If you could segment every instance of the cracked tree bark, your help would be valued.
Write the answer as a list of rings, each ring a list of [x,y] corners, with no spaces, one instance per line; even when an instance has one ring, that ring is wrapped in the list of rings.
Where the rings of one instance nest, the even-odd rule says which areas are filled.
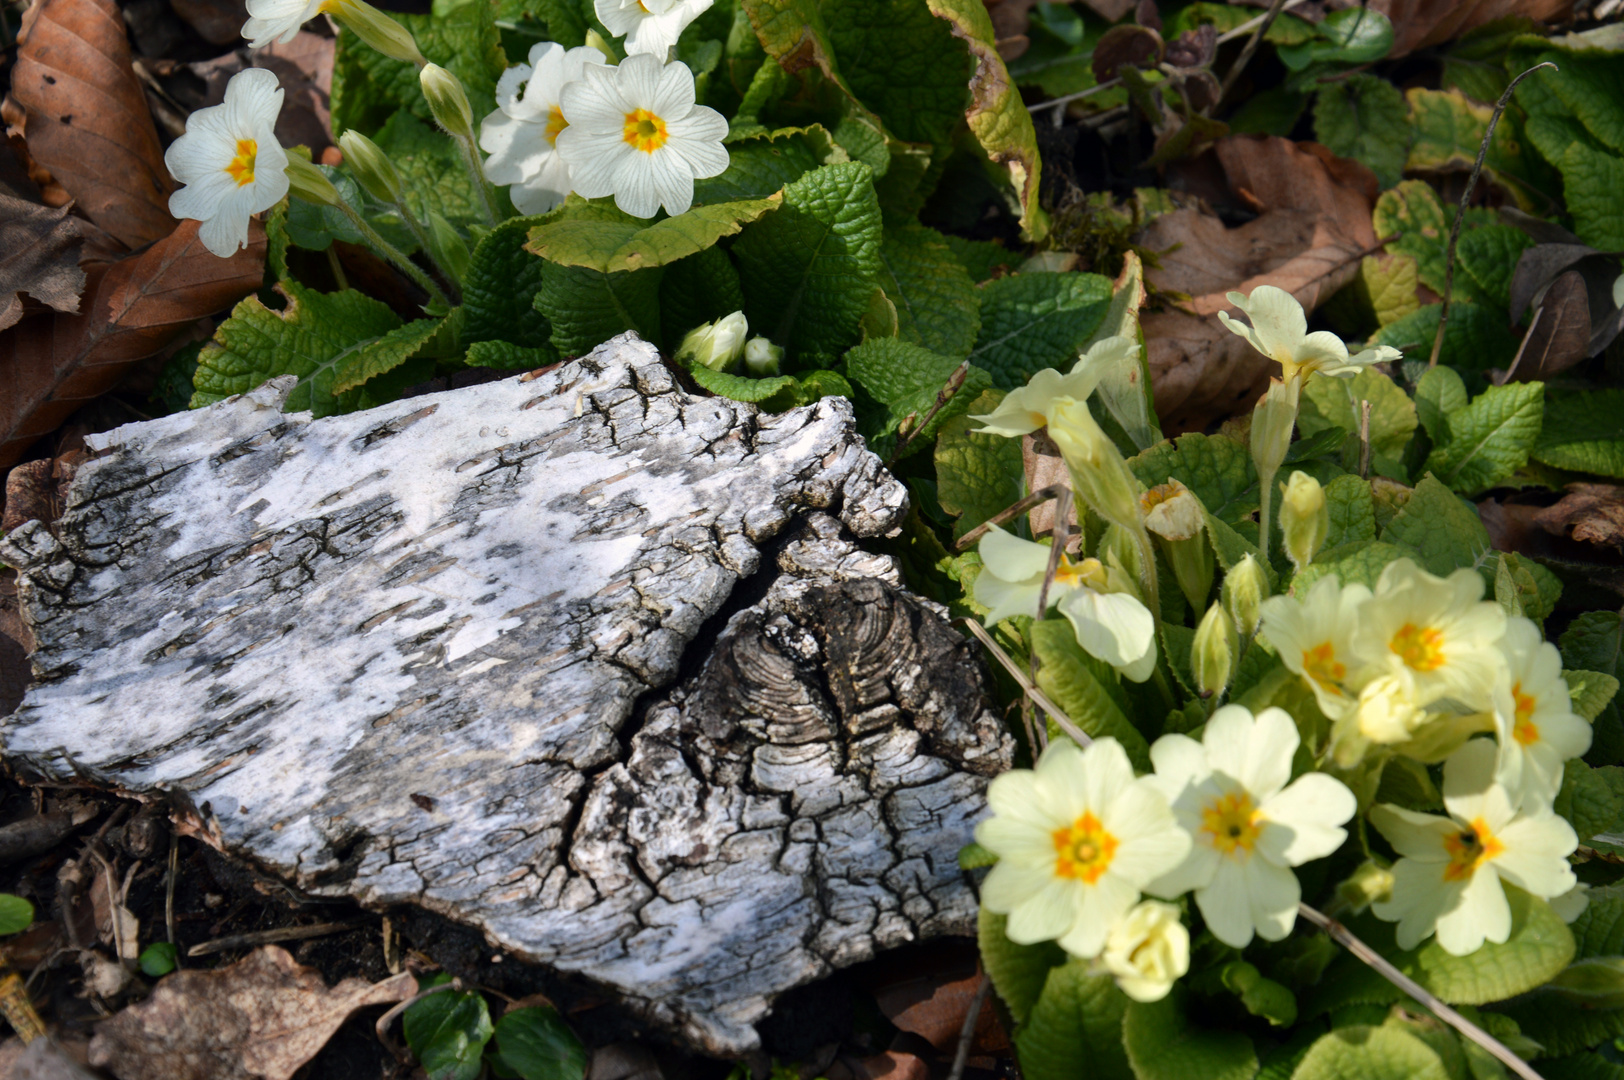
[[[737,1054],[759,1043],[753,1027],[779,993],[906,940],[973,930],[974,897],[955,860],[983,809],[986,780],[1008,766],[1012,744],[989,707],[977,656],[936,607],[904,592],[894,564],[850,542],[898,528],[907,498],[857,436],[848,402],[837,398],[772,417],[739,403],[684,394],[650,347],[628,335],[561,369],[322,420],[279,412],[288,380],[205,410],[127,427],[100,438],[99,457],[81,467],[56,534],[34,521],[0,542],[0,556],[20,567],[24,612],[36,635],[35,686],[0,730],[8,756],[44,778],[87,780],[171,803],[201,836],[319,895],[350,895],[375,908],[414,903],[481,930],[495,947],[608,986],[649,1019],[713,1054]],[[725,604],[743,582],[759,602]]]

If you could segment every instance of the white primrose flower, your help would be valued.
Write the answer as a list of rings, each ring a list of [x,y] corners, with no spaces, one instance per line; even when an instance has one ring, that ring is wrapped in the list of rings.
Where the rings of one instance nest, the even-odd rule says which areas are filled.
[[[594,0],[594,9],[598,19],[613,36],[623,36],[627,55],[650,54],[663,62],[685,28],[712,6],[714,0]]]
[[[1592,742],[1592,726],[1572,711],[1568,686],[1561,673],[1561,655],[1555,646],[1545,641],[1533,622],[1521,617],[1509,619],[1500,647],[1509,678],[1502,681],[1495,694],[1494,715],[1500,751],[1498,779],[1524,805],[1550,805],[1560,787],[1565,761],[1583,755]]]
[[[1026,385],[1007,394],[992,413],[970,417],[982,423],[981,432],[1009,437],[1023,436],[1048,424],[1055,404],[1063,400],[1085,401],[1105,375],[1122,361],[1137,359],[1138,343],[1131,339],[1119,336],[1100,340],[1081,356],[1068,374],[1062,375],[1055,369],[1043,369],[1035,373]]]
[[[1444,764],[1443,798],[1449,817],[1419,813],[1384,803],[1371,808],[1370,820],[1401,856],[1393,868],[1393,884],[1389,898],[1371,905],[1377,917],[1397,923],[1396,936],[1400,948],[1413,949],[1435,931],[1441,947],[1454,956],[1473,953],[1485,941],[1505,943],[1511,930],[1511,915],[1502,880],[1543,899],[1561,898],[1576,886],[1576,877],[1566,860],[1579,842],[1570,824],[1545,806],[1519,808],[1511,793],[1495,780],[1497,752],[1492,740],[1474,738],[1454,752]]]
[[[1188,972],[1191,940],[1175,906],[1159,901],[1146,900],[1140,902],[1113,926],[1107,939],[1101,961],[1123,992],[1136,1001],[1153,1002],[1166,997],[1177,979]]]
[[[1291,761],[1300,741],[1294,720],[1282,708],[1267,708],[1255,717],[1244,706],[1230,705],[1217,710],[1207,724],[1201,743],[1182,735],[1163,736],[1150,748],[1156,781],[1170,800],[1176,817],[1195,842],[1182,865],[1152,883],[1148,891],[1166,897],[1194,889],[1197,906],[1216,938],[1239,949],[1250,943],[1255,933],[1270,942],[1284,939],[1293,928],[1301,892],[1291,867],[1333,854],[1347,837],[1343,826],[1356,812],[1356,797],[1339,780],[1314,771],[1291,781]]]
[[[1275,648],[1286,668],[1308,681],[1323,712],[1334,719],[1345,714],[1355,705],[1361,661],[1354,655],[1351,642],[1360,606],[1372,596],[1369,589],[1359,584],[1342,587],[1334,576],[1327,576],[1314,583],[1305,597],[1278,596],[1265,599],[1260,606],[1262,614],[1261,635]]]
[[[322,12],[328,0],[247,0],[246,9],[249,16],[241,31],[242,36],[249,40],[249,48],[260,49],[274,42],[284,44],[292,40],[304,24]]]
[[[164,157],[170,174],[184,185],[169,198],[170,214],[203,222],[198,235],[209,251],[222,258],[229,257],[246,244],[251,215],[272,208],[288,192],[287,156],[272,132],[284,98],[276,76],[264,68],[248,68],[231,77],[222,104],[194,111],[188,119],[186,132],[171,144]]]
[[[1307,332],[1307,320],[1301,305],[1292,294],[1274,286],[1262,285],[1253,289],[1250,296],[1237,292],[1226,293],[1226,299],[1250,317],[1251,327],[1221,311],[1217,315],[1224,326],[1245,339],[1259,352],[1281,364],[1284,380],[1303,379],[1315,372],[1331,376],[1350,377],[1374,363],[1399,359],[1403,354],[1388,346],[1378,346],[1350,356],[1345,343],[1336,335],[1327,331]]]
[[[1353,644],[1358,653],[1410,682],[1415,703],[1424,708],[1445,697],[1475,709],[1487,709],[1506,662],[1497,645],[1505,632],[1507,617],[1500,605],[1482,600],[1485,583],[1475,570],[1460,568],[1445,579],[1426,573],[1407,558],[1388,564],[1379,578],[1373,596],[1360,609]]]
[[[718,175],[726,170],[730,158],[722,143],[729,125],[717,111],[695,104],[695,83],[691,70],[682,62],[663,63],[653,55],[630,55],[617,66],[586,65],[581,80],[565,86],[560,97],[567,124],[554,145],[570,168],[575,192],[589,199],[613,194],[616,206],[628,214],[649,219],[662,207],[673,216],[686,212],[692,204],[694,180]]]
[[[977,825],[976,841],[1000,857],[983,884],[982,905],[989,911],[1008,916],[1006,934],[1019,945],[1055,940],[1072,955],[1093,959],[1105,948],[1110,932],[1137,902],[1145,885],[1180,864],[1190,849],[1190,837],[1177,825],[1166,799],[1151,777],[1136,778],[1126,753],[1114,738],[1104,737],[1082,750],[1068,739],[1054,739],[1033,770],[1013,770],[993,779],[986,794],[993,816]]]
[[[557,136],[568,126],[560,104],[563,87],[580,79],[587,65],[605,66],[604,54],[592,47],[565,48],[557,43],[543,42],[531,47],[527,63],[508,68],[500,78],[495,91],[497,106],[480,124],[479,147],[490,155],[484,169],[492,183],[510,187],[510,197],[519,213],[527,215],[543,214],[560,204],[571,191],[570,169],[556,149]]]

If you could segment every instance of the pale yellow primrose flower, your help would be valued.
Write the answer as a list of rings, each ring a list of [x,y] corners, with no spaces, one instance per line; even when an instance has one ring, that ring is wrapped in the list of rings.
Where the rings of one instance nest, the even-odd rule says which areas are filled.
[[[1482,601],[1484,582],[1476,571],[1462,567],[1445,579],[1429,574],[1407,558],[1390,563],[1381,574],[1372,598],[1360,607],[1353,645],[1359,655],[1412,682],[1414,700],[1424,708],[1445,697],[1475,709],[1488,709],[1505,661],[1497,646],[1505,631],[1507,615],[1497,603]]]
[[[186,132],[172,143],[164,155],[169,173],[184,186],[170,196],[169,209],[173,217],[200,220],[199,239],[216,256],[227,258],[246,245],[251,215],[270,209],[288,192],[287,155],[273,134],[284,96],[274,72],[261,68],[248,68],[231,77],[222,104],[197,110],[188,117]]]
[[[1163,902],[1145,899],[1114,925],[1107,939],[1101,961],[1122,991],[1134,1000],[1147,1003],[1160,1000],[1167,995],[1176,980],[1188,972],[1190,947],[1188,930],[1182,925],[1178,908]]]
[[[1177,822],[1154,778],[1135,778],[1131,763],[1118,741],[1106,736],[1081,750],[1068,739],[1054,739],[1033,770],[1012,770],[992,780],[986,796],[994,816],[976,826],[976,841],[1000,857],[982,885],[982,905],[990,912],[1007,915],[1006,935],[1018,945],[1054,940],[1073,955],[1093,959],[1105,948],[1111,930],[1137,902],[1145,885],[1181,863],[1190,850],[1190,838]]]
[[[1511,915],[1502,880],[1541,898],[1561,898],[1573,888],[1577,880],[1566,860],[1579,843],[1572,827],[1548,807],[1517,807],[1510,792],[1494,780],[1497,756],[1493,741],[1474,738],[1452,754],[1444,765],[1443,797],[1449,817],[1418,813],[1385,803],[1371,809],[1370,820],[1401,856],[1393,868],[1394,880],[1390,897],[1371,906],[1378,918],[1397,923],[1396,936],[1400,948],[1413,949],[1436,930],[1439,945],[1452,955],[1466,956],[1485,942],[1505,943],[1511,931]]]
[[[1063,552],[1047,598],[1049,606],[1060,605],[1083,650],[1111,664],[1136,683],[1148,678],[1157,658],[1153,618],[1138,598],[1121,591],[1110,591],[1110,572],[1094,557],[1074,562]],[[1037,608],[1051,549],[1047,546],[1020,539],[993,525],[977,547],[983,564],[972,593],[976,602],[990,609],[984,621],[989,627],[1006,618],[1017,616],[1042,617]]]
[[[1357,584],[1341,586],[1334,576],[1327,576],[1314,583],[1306,597],[1278,596],[1265,599],[1261,605],[1262,618],[1261,635],[1273,646],[1288,669],[1308,681],[1324,714],[1334,719],[1347,714],[1355,706],[1362,662],[1353,652],[1352,639],[1360,609],[1372,594],[1368,588]]]
[[[1220,311],[1217,315],[1224,326],[1245,339],[1259,352],[1281,364],[1283,377],[1288,381],[1316,372],[1330,376],[1350,377],[1372,364],[1401,358],[1402,353],[1388,346],[1377,346],[1350,357],[1346,345],[1338,336],[1327,331],[1307,332],[1307,321],[1302,305],[1289,293],[1274,286],[1260,285],[1248,296],[1238,292],[1227,293],[1225,298],[1250,317],[1251,327]]]
[[[1300,741],[1293,718],[1280,708],[1265,709],[1255,717],[1244,706],[1230,705],[1217,710],[1207,724],[1200,744],[1185,735],[1164,735],[1150,749],[1157,784],[1168,797],[1179,822],[1195,841],[1183,864],[1146,887],[1153,895],[1171,896],[1194,889],[1196,903],[1213,934],[1222,942],[1241,949],[1256,935],[1273,942],[1287,937],[1294,924],[1302,890],[1291,867],[1333,854],[1347,838],[1343,826],[1356,812],[1356,798],[1345,785],[1324,773],[1308,773],[1291,782],[1291,762]]]
[[[1500,646],[1508,676],[1496,690],[1494,705],[1495,728],[1501,750],[1497,778],[1522,805],[1549,806],[1561,785],[1565,761],[1585,754],[1592,742],[1592,726],[1572,711],[1568,686],[1561,673],[1561,657],[1556,647],[1545,641],[1537,626],[1523,617],[1510,618]]]
[[[604,66],[603,53],[586,46],[568,49],[554,42],[541,42],[531,47],[527,63],[508,68],[499,79],[495,91],[497,108],[485,117],[480,126],[479,147],[491,156],[485,161],[486,176],[495,184],[507,186],[517,212],[527,215],[544,214],[560,204],[571,191],[570,169],[556,149],[557,136],[568,126],[560,104],[563,86],[580,79],[582,71],[588,65]]]
[[[982,423],[981,432],[1009,437],[1023,436],[1047,425],[1050,421],[1055,404],[1063,400],[1084,401],[1092,394],[1102,377],[1124,358],[1137,358],[1138,343],[1131,339],[1119,336],[1104,339],[1094,344],[1064,376],[1052,368],[1037,371],[1024,387],[1009,392],[992,413],[970,417]]]

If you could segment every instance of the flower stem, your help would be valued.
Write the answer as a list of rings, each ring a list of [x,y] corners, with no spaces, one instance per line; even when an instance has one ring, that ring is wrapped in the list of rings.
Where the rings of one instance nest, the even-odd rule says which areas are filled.
[[[1323,930],[1333,939],[1443,1021],[1486,1050],[1524,1080],[1542,1080],[1541,1076],[1510,1049],[1426,990],[1337,921],[1304,903],[1299,903],[1298,915]]]
[[[341,199],[336,205],[369,244],[428,294],[432,302],[449,309],[452,305],[443,292],[427,273],[410,261],[406,255],[382,237],[372,225],[353,207]]]
[[[1269,526],[1273,484],[1275,473],[1271,472],[1266,476],[1259,474],[1260,488],[1259,541],[1260,560],[1264,566],[1269,566]]]
[[[410,210],[403,199],[401,202],[391,204],[401,217],[402,221],[417,241],[422,252],[432,262],[442,281],[449,286],[453,294],[460,300],[460,281],[456,275],[435,256],[433,245],[428,231]]]
[[[453,136],[458,143],[468,171],[481,198],[481,205],[487,224],[495,226],[500,220],[495,189],[485,174],[478,149],[471,137]]]

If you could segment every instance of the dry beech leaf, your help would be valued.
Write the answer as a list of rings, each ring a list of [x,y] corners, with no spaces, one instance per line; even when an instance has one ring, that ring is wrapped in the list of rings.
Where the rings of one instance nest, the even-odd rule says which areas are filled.
[[[1147,359],[1163,430],[1169,434],[1205,428],[1214,420],[1251,408],[1275,366],[1216,320],[1217,311],[1236,312],[1224,294],[1269,284],[1289,291],[1311,312],[1357,274],[1360,256],[1376,245],[1370,217],[1378,189],[1373,173],[1358,163],[1335,157],[1321,145],[1248,134],[1220,139],[1213,148],[1232,192],[1259,212],[1257,219],[1229,230],[1215,215],[1198,208],[1181,209],[1155,219],[1134,242],[1159,254],[1159,267],[1146,273],[1155,289],[1188,294],[1192,299],[1178,308],[1144,315],[1141,323],[1147,342]]]
[[[41,520],[48,524],[59,518],[65,507],[66,493],[75,474],[78,463],[86,456],[84,451],[76,450],[55,459],[44,459],[17,466],[7,475],[4,487],[4,507],[0,519],[0,532],[11,532],[31,520]]]
[[[1495,20],[1519,16],[1543,22],[1563,19],[1571,15],[1574,5],[1573,0],[1370,0],[1369,7],[1387,16],[1393,24],[1394,44],[1387,59],[1402,57],[1415,50],[1449,41]]]
[[[1534,514],[1533,521],[1547,531],[1558,536],[1570,536],[1574,540],[1617,548],[1624,547],[1624,487],[1606,484],[1577,483],[1569,485],[1567,494],[1559,502]]]
[[[1546,291],[1538,309],[1537,320],[1532,323],[1521,348],[1521,356],[1507,375],[1507,381],[1543,381],[1577,364],[1589,355],[1592,330],[1586,284],[1580,272],[1570,270],[1559,275]]]
[[[90,1064],[108,1069],[122,1080],[287,1080],[325,1045],[350,1014],[361,1007],[405,1001],[417,993],[416,979],[406,972],[376,984],[349,978],[330,988],[315,970],[297,964],[289,953],[275,946],[264,946],[229,967],[213,970],[182,970],[163,979],[147,999],[98,1024],[90,1049]]]
[[[156,353],[198,318],[227,308],[262,284],[265,253],[264,232],[256,223],[250,230],[250,245],[227,260],[212,255],[197,238],[198,222],[185,221],[167,237],[146,250],[107,267],[95,267],[78,315],[48,314],[27,318],[0,338],[0,469],[14,464],[32,441],[55,428],[83,402],[110,389],[131,363]]]
[[[984,0],[992,23],[997,50],[1001,58],[1008,62],[1024,54],[1031,43],[1027,35],[1030,19],[1030,11],[1037,0]]]
[[[76,313],[86,276],[79,266],[79,256],[84,240],[77,218],[68,217],[68,208],[54,209],[0,193],[0,331],[17,323],[23,316],[23,292],[59,312]]]
[[[12,73],[11,95],[26,111],[24,135],[31,156],[39,166],[49,171],[90,219],[132,249],[166,237],[175,225],[166,205],[173,188],[143,90],[132,69],[125,24],[113,0],[41,0],[24,16],[17,61]]]

